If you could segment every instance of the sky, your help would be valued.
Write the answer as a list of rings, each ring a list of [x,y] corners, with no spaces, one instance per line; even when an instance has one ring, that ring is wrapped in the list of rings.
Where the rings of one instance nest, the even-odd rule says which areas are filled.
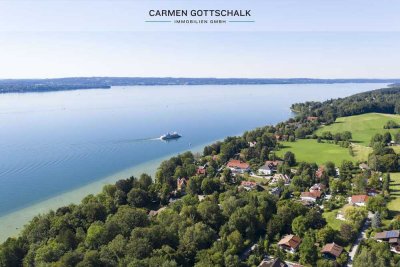
[[[152,0],[114,1],[75,0],[67,1],[0,1],[0,78],[42,78],[92,76],[173,77],[234,77],[257,78],[290,78],[299,77],[322,78],[400,78],[400,21],[398,17],[400,1],[365,1],[354,0],[318,1],[314,0],[296,1],[187,1],[169,0],[161,2]],[[146,23],[149,9],[251,9],[253,23],[229,23],[222,25],[176,25],[172,23]]]

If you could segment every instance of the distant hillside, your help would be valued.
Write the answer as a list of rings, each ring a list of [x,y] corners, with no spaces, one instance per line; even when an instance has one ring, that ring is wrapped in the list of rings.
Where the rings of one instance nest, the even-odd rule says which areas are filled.
[[[313,102],[297,103],[292,105],[291,109],[303,117],[312,116],[316,116],[321,121],[329,124],[334,122],[336,118],[375,112],[376,113],[396,114],[400,114],[400,87],[391,86],[393,87],[384,88],[356,94],[348,97],[329,100],[322,102]]]
[[[0,93],[27,92],[42,92],[51,91],[74,90],[80,89],[109,88],[112,86],[135,86],[174,85],[235,85],[246,84],[250,85],[255,84],[320,84],[343,83],[400,83],[400,79],[321,79],[299,78],[284,79],[278,78],[255,79],[235,78],[174,78],[170,77],[158,78],[126,77],[79,77],[75,78],[40,79],[10,79],[0,80]]]

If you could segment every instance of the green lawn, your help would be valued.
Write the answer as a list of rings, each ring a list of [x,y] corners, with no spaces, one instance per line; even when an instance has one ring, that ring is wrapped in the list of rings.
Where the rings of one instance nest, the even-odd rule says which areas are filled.
[[[337,165],[341,164],[343,160],[349,160],[353,161],[356,159],[349,155],[349,151],[347,148],[343,148],[338,145],[325,143],[319,143],[314,139],[302,139],[295,142],[280,142],[285,147],[277,152],[277,156],[282,157],[288,150],[294,153],[297,161],[314,162],[318,164],[323,164],[329,161],[333,162]]]
[[[323,212],[322,216],[326,219],[327,223],[332,229],[336,230],[340,230],[340,228],[344,221],[336,219],[336,215],[339,210],[340,209],[336,209],[329,212]]]
[[[391,173],[390,192],[391,200],[388,204],[388,208],[390,211],[391,215],[395,216],[400,214],[400,173]]]
[[[322,127],[315,132],[319,136],[322,132],[329,131],[333,133],[339,132],[350,131],[352,134],[354,142],[356,142],[365,146],[368,146],[372,136],[377,133],[384,133],[390,131],[392,134],[400,130],[398,129],[387,130],[383,128],[387,121],[392,120],[400,124],[400,115],[385,114],[377,113],[370,113],[366,114],[358,115],[348,117],[344,117],[338,118],[334,124]]]

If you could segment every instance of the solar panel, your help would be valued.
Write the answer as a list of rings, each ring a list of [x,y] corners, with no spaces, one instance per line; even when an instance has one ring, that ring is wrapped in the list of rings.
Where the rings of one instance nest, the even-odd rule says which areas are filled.
[[[388,231],[386,236],[387,238],[391,238],[398,237],[399,236],[399,232],[397,231]]]

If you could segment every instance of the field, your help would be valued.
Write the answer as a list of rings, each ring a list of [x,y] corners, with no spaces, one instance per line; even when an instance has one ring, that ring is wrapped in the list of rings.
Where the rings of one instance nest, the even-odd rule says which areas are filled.
[[[340,230],[340,228],[344,221],[343,221],[336,219],[337,211],[338,213],[339,209],[335,210],[333,210],[329,212],[323,212],[323,216],[326,220],[328,225],[333,229],[336,230]]]
[[[390,176],[391,176],[390,191],[391,200],[388,204],[388,208],[390,211],[391,215],[395,216],[400,214],[400,173],[391,173]]]
[[[329,161],[333,161],[336,165],[340,165],[343,160],[349,160],[353,161],[356,159],[349,155],[349,150],[334,144],[323,143],[319,143],[314,139],[302,139],[295,142],[281,142],[283,149],[277,151],[277,155],[281,157],[286,153],[284,152],[290,151],[294,153],[297,161],[314,162],[318,164],[323,164]]]
[[[361,145],[368,146],[372,136],[377,133],[384,133],[388,131],[392,133],[392,134],[400,130],[400,129],[395,129],[387,130],[383,128],[387,121],[392,120],[400,124],[400,115],[396,115],[376,113],[370,113],[366,114],[358,115],[348,117],[344,117],[338,118],[334,124],[322,127],[315,132],[319,136],[322,132],[329,131],[333,133],[348,131],[352,133],[353,138],[353,142]]]

